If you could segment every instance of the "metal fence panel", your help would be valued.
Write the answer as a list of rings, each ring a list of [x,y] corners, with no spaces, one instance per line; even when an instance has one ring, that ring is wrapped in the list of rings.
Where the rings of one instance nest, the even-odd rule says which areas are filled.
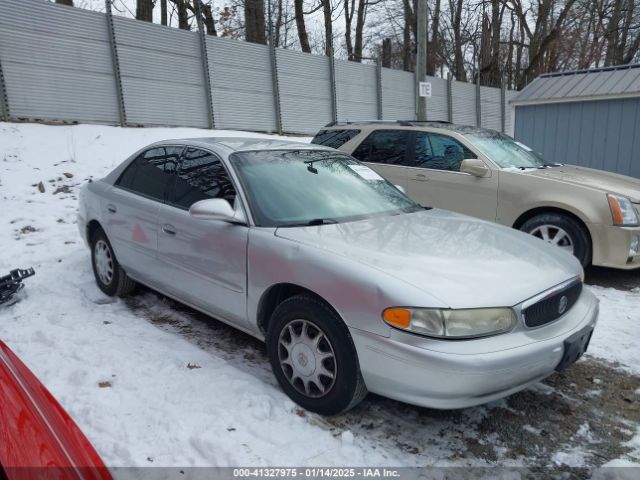
[[[337,117],[339,121],[377,120],[377,76],[376,66],[335,59],[337,110]]]
[[[384,120],[412,120],[416,118],[415,103],[415,78],[412,73],[384,68],[382,70],[382,108]]]
[[[208,127],[207,100],[203,84],[204,80],[200,46],[197,32],[191,32],[121,17],[114,17],[116,38],[128,124]]]
[[[432,96],[427,99],[427,120],[448,121],[448,113],[447,82],[445,79],[434,77],[426,77],[426,81],[431,83]]]
[[[117,123],[119,119],[116,94],[105,18],[104,14],[33,0],[1,0],[0,5],[0,50],[11,116],[15,118],[107,123]]]
[[[516,97],[519,92],[511,90],[505,90],[505,133],[511,136],[514,136],[514,129],[515,127],[514,123],[515,115],[515,111],[514,106],[510,104],[510,100]]]
[[[452,86],[453,110],[453,122],[457,124],[475,126],[476,124],[476,85],[469,83],[453,81]]]
[[[212,89],[214,114],[217,128],[222,128],[271,132],[276,130],[273,84],[270,77],[271,65],[268,46],[215,37],[207,36],[207,48]]]
[[[501,119],[502,115],[501,110],[501,90],[496,88],[481,86],[480,89],[481,109],[482,121],[482,127],[498,131],[501,131]]]
[[[282,122],[284,131],[295,133],[314,134],[323,126],[332,121],[332,112],[331,89],[329,67],[330,57],[318,56],[288,50],[276,49],[278,76],[280,84]]]

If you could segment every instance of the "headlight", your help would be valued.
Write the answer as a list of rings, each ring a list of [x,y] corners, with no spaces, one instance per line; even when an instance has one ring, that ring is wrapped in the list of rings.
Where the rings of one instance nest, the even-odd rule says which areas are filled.
[[[516,317],[514,311],[509,308],[487,308],[454,310],[450,309],[404,308],[388,308],[383,313],[383,318],[386,323],[394,327],[407,331],[427,336],[441,338],[472,338],[493,335],[506,332],[512,329],[516,323]]]
[[[633,226],[638,225],[639,221],[637,213],[631,201],[627,198],[623,196],[612,194],[608,194],[607,197],[611,212],[614,225],[623,226]]]

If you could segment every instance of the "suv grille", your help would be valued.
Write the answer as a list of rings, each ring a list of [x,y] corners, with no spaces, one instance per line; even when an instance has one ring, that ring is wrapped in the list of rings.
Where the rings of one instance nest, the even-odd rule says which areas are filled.
[[[552,322],[570,310],[579,298],[582,290],[582,282],[578,282],[543,299],[531,305],[522,311],[525,325],[529,327],[537,327]]]

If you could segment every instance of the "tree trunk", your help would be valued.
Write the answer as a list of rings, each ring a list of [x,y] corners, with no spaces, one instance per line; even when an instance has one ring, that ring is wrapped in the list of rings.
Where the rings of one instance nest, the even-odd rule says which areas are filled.
[[[382,45],[382,54],[381,61],[382,67],[391,68],[392,45],[391,38],[384,38]]]
[[[153,12],[154,0],[137,0],[136,5],[136,19],[149,22],[153,22]]]
[[[366,15],[366,0],[358,0],[358,10],[356,20],[355,42],[353,56],[353,61],[362,63],[363,49],[363,36],[364,26]]]
[[[408,72],[413,71],[413,57],[412,59],[413,48],[411,40],[411,35],[414,30],[414,24],[417,23],[415,18],[414,11],[409,0],[403,0],[404,23],[403,30],[403,48],[402,52],[403,56],[403,70]]]
[[[193,13],[197,14],[198,9],[196,7],[199,5],[200,14],[202,15],[202,20],[205,27],[206,32],[208,35],[217,36],[217,33],[215,27],[215,21],[213,16],[212,9],[210,4],[204,4],[202,0],[193,0],[195,12]]]
[[[303,4],[303,0],[294,0],[295,19],[298,32],[299,41],[303,52],[310,53],[311,51],[307,32],[304,17]]]
[[[441,0],[435,0],[435,6],[431,26],[432,34],[430,42],[428,42],[427,53],[427,64],[426,68],[428,76],[434,76],[440,62],[440,45],[439,38],[440,20]]]
[[[160,4],[161,6],[161,24],[166,26],[168,24],[167,19],[167,0],[161,0]]]
[[[348,60],[353,60],[353,48],[351,27],[352,23],[355,5],[355,0],[344,0],[345,27],[345,40],[347,52],[347,56]]]
[[[73,0],[56,0],[55,3],[63,5],[72,6],[73,8]]]
[[[462,37],[461,26],[462,16],[463,0],[457,0],[454,16],[452,24],[454,39],[454,75],[457,81],[467,82],[467,79],[464,64],[464,60],[462,46]]]
[[[332,19],[332,7],[331,0],[321,0],[323,5],[324,24],[325,32],[325,53],[328,57],[333,54],[333,42]]]
[[[266,44],[265,25],[265,17],[264,0],[245,0],[244,10],[245,16],[245,31],[246,41],[254,43]]]

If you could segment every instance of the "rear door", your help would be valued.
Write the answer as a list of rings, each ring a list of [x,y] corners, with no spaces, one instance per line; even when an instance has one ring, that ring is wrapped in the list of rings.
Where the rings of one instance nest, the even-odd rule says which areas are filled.
[[[412,133],[408,130],[394,129],[382,129],[373,131],[369,136],[362,141],[352,154],[355,158],[365,163],[390,182],[407,190],[407,167],[411,154],[410,150],[408,147]]]
[[[236,199],[236,190],[220,158],[212,152],[202,149],[188,147],[185,151],[169,194],[168,202],[159,208],[158,257],[164,268],[163,279],[167,291],[196,306],[240,325],[246,322],[246,253],[248,237],[248,227],[219,220],[204,220],[191,217],[188,211],[190,206],[197,201],[212,198],[223,198],[233,206]]]
[[[445,209],[492,221],[496,220],[497,208],[498,176],[490,172],[490,176],[480,178],[467,173],[460,172],[460,166],[463,160],[477,158],[476,154],[454,137],[437,133],[417,131],[412,144],[412,166],[407,168],[408,186],[407,193],[414,200],[422,205]]]
[[[169,187],[173,180],[183,146],[161,146],[144,151],[130,164],[111,188],[106,199],[102,205],[105,230],[119,261],[128,273],[146,283],[152,283],[158,272],[156,259],[158,230],[158,209],[166,199]]]

